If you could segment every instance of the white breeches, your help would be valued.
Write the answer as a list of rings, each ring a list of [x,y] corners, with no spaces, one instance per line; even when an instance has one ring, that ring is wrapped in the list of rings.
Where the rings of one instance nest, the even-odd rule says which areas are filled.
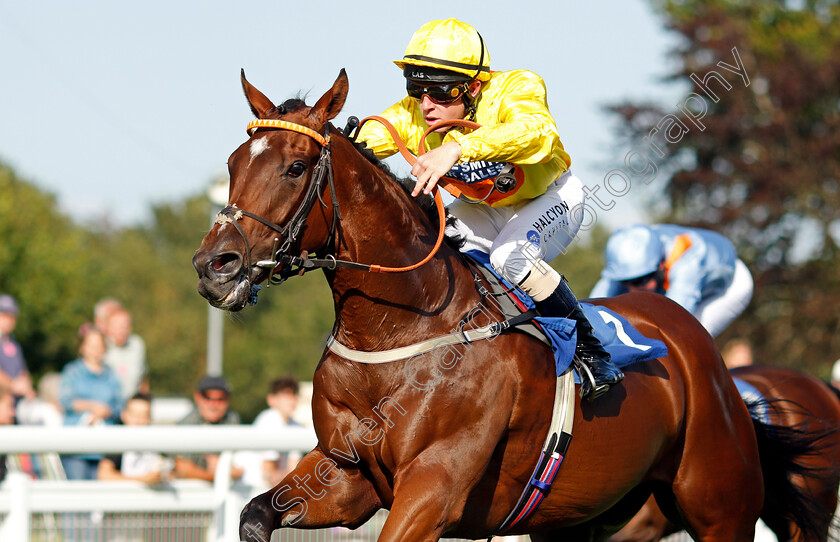
[[[746,265],[740,259],[736,261],[733,279],[729,287],[721,295],[702,301],[696,308],[695,315],[712,336],[718,336],[738,316],[743,312],[751,300],[753,292],[753,279]]]
[[[519,284],[540,260],[549,262],[565,251],[579,230],[583,214],[584,193],[582,182],[568,170],[548,187],[546,193],[537,198],[508,206],[494,207],[483,204],[471,204],[457,200],[449,206],[449,212],[458,219],[452,227],[455,233],[465,237],[466,243],[462,250],[467,251],[476,249],[489,254],[491,264],[496,271],[515,284]]]

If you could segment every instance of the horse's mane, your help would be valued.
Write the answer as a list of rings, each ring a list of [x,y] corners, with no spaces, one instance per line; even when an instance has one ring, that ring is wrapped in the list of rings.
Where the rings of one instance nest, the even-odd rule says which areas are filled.
[[[415,181],[407,177],[399,177],[392,172],[389,166],[377,158],[372,150],[368,149],[363,141],[361,143],[353,141],[354,147],[371,163],[381,170],[390,179],[403,189],[404,192],[410,196],[415,186]],[[433,196],[425,194],[421,194],[417,196],[409,198],[416,202],[433,224],[437,224],[439,220],[435,203]],[[461,248],[465,242],[465,238],[459,235],[446,235],[447,239],[451,241],[456,248]],[[450,227],[457,219],[445,208],[446,216],[446,225]]]
[[[377,158],[373,152],[363,143],[351,141],[358,152],[379,169],[392,181],[396,183],[406,194],[410,195],[415,185],[415,181],[407,177],[399,177],[393,173],[389,166]],[[439,219],[434,199],[431,195],[421,194],[416,197],[410,198],[415,201],[433,224],[437,224]],[[306,106],[305,101],[300,97],[291,98],[276,106],[274,112],[279,118],[283,115],[294,112]],[[448,236],[446,237],[458,248],[462,247],[465,241],[462,236]],[[446,225],[448,226],[454,223],[456,219],[446,209]]]
[[[377,158],[372,150],[368,149],[364,142],[353,142],[354,147],[370,162],[386,174],[389,178],[400,186],[407,194],[411,193],[416,182],[412,179],[407,177],[399,177],[392,171],[388,165]],[[437,216],[434,200],[431,195],[421,194],[413,199],[431,219],[436,220]]]

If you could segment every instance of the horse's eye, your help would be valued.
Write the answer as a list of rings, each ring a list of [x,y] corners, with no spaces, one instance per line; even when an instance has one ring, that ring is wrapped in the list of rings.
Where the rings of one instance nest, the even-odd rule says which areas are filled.
[[[298,177],[303,174],[306,169],[306,167],[304,163],[300,161],[297,161],[291,165],[286,173],[291,177]]]

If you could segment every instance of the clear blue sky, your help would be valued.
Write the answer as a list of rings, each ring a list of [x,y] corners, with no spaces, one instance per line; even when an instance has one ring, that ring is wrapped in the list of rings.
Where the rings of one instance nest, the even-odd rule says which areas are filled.
[[[149,218],[151,204],[174,201],[203,192],[213,177],[224,171],[227,157],[245,138],[245,126],[251,117],[239,83],[239,68],[244,68],[250,81],[276,102],[303,92],[311,103],[329,87],[342,67],[347,68],[351,94],[336,124],[343,125],[348,115],[374,115],[403,96],[403,79],[391,61],[401,57],[412,32],[428,20],[454,16],[475,25],[489,46],[492,69],[528,68],[544,76],[549,92],[549,104],[578,177],[595,186],[629,149],[614,148],[611,123],[600,108],[624,98],[653,99],[676,104],[680,90],[659,80],[669,71],[667,51],[674,38],[666,34],[646,1],[575,2],[568,0],[533,2],[470,1],[400,4],[390,1],[349,2],[175,1],[114,2],[102,0],[74,2],[33,0],[0,3],[0,68],[5,77],[0,87],[0,160],[12,166],[17,173],[57,196],[61,208],[79,221],[92,221],[106,215],[116,224],[131,224]],[[610,212],[608,223],[614,226],[641,218],[631,196]],[[658,190],[657,181],[631,195],[648,195]]]

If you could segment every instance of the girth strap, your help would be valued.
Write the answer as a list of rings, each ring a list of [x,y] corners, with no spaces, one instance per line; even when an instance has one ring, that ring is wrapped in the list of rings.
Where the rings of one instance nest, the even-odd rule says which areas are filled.
[[[463,330],[440,336],[407,346],[389,350],[368,352],[353,349],[341,344],[332,334],[327,341],[327,348],[343,358],[359,363],[374,364],[391,362],[423,354],[441,348],[457,344],[464,344],[497,336],[506,330],[536,317],[536,311],[531,310],[517,315],[511,318],[473,330]]]
[[[525,520],[535,511],[548,492],[565,456],[572,437],[572,429],[574,417],[574,377],[570,367],[565,373],[556,378],[556,383],[553,414],[547,437],[537,465],[519,500],[507,517],[497,529],[494,534],[500,534]]]

